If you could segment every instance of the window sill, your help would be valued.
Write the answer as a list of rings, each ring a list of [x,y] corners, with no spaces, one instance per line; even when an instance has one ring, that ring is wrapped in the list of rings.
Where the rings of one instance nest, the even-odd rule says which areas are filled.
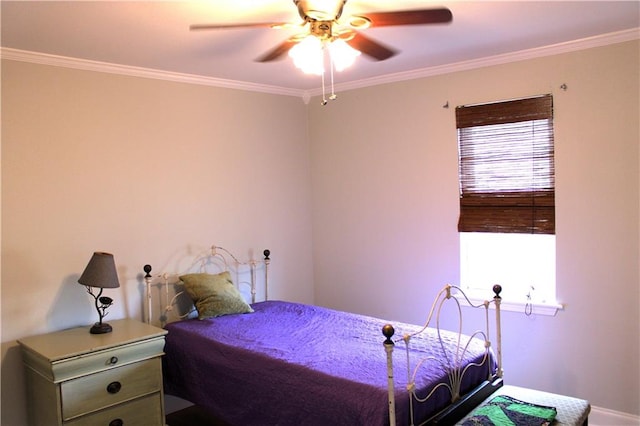
[[[508,301],[502,299],[500,306],[500,310],[503,311],[517,312],[529,315],[555,316],[559,310],[564,310],[564,305],[557,303],[554,304],[550,303],[533,303],[527,304],[526,302]],[[458,300],[461,306],[466,306],[468,307],[482,305],[486,299],[477,297],[468,296],[470,301],[463,297],[457,297]],[[495,305],[493,303],[489,305],[491,309],[495,309]]]

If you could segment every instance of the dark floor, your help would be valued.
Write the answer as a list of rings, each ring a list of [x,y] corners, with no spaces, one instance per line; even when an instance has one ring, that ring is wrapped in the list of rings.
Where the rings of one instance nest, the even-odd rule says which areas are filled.
[[[194,405],[178,411],[171,413],[166,416],[166,424],[169,426],[231,426],[226,423],[217,419],[199,407]]]

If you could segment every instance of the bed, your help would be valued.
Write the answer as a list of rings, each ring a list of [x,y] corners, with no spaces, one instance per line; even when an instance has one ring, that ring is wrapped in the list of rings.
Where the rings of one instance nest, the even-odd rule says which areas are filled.
[[[440,329],[440,317],[447,306],[462,317],[459,299],[466,297],[457,287],[448,285],[440,291],[428,314],[426,323],[422,326],[400,323],[316,306],[268,299],[270,252],[265,250],[263,259],[241,262],[225,249],[213,245],[208,252],[198,255],[190,267],[179,273],[151,274],[152,266],[144,265],[147,300],[147,321],[154,322],[153,308],[159,309],[158,319],[168,331],[163,362],[165,392],[197,404],[230,425],[377,425],[452,424],[500,386],[502,373],[499,327],[500,289],[496,287],[494,297],[478,307],[486,313],[483,328],[468,334]],[[202,301],[202,281],[223,280],[226,287],[217,287],[215,296],[225,300],[208,313]],[[243,300],[227,312],[228,298]],[[490,324],[490,305],[495,307],[496,325]],[[494,352],[490,338],[492,330],[496,334],[497,346]]]

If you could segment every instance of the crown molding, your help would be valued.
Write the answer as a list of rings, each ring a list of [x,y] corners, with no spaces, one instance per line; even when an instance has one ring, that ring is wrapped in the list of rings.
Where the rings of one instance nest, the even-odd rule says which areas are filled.
[[[190,74],[165,71],[96,61],[82,59],[2,47],[0,51],[0,58],[5,59],[61,67],[138,77],[156,79],[184,83],[219,87],[290,96],[303,97],[305,91],[281,87],[224,79],[203,76]]]
[[[298,97],[308,104],[311,96],[322,95],[322,89],[303,90],[195,75],[157,70],[47,54],[2,47],[0,51],[0,58],[33,63],[138,77],[243,90]],[[397,82],[462,71],[553,55],[581,50],[640,39],[640,27],[627,30],[610,33],[562,43],[467,61],[390,74],[336,85],[335,89],[341,91]]]
[[[524,50],[466,61],[380,76],[372,78],[338,84],[334,85],[336,91],[343,91],[372,86],[421,78],[480,68],[514,62],[588,49],[640,39],[640,27],[627,30],[610,33],[542,47]],[[308,95],[315,96],[322,94],[321,88],[309,91]]]

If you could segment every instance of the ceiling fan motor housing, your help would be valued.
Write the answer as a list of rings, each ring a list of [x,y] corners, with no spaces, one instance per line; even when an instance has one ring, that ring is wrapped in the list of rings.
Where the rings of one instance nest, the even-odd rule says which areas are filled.
[[[321,0],[293,0],[294,4],[297,6],[299,14],[304,21],[333,21],[338,19],[341,15],[346,0],[337,0],[333,1]]]

